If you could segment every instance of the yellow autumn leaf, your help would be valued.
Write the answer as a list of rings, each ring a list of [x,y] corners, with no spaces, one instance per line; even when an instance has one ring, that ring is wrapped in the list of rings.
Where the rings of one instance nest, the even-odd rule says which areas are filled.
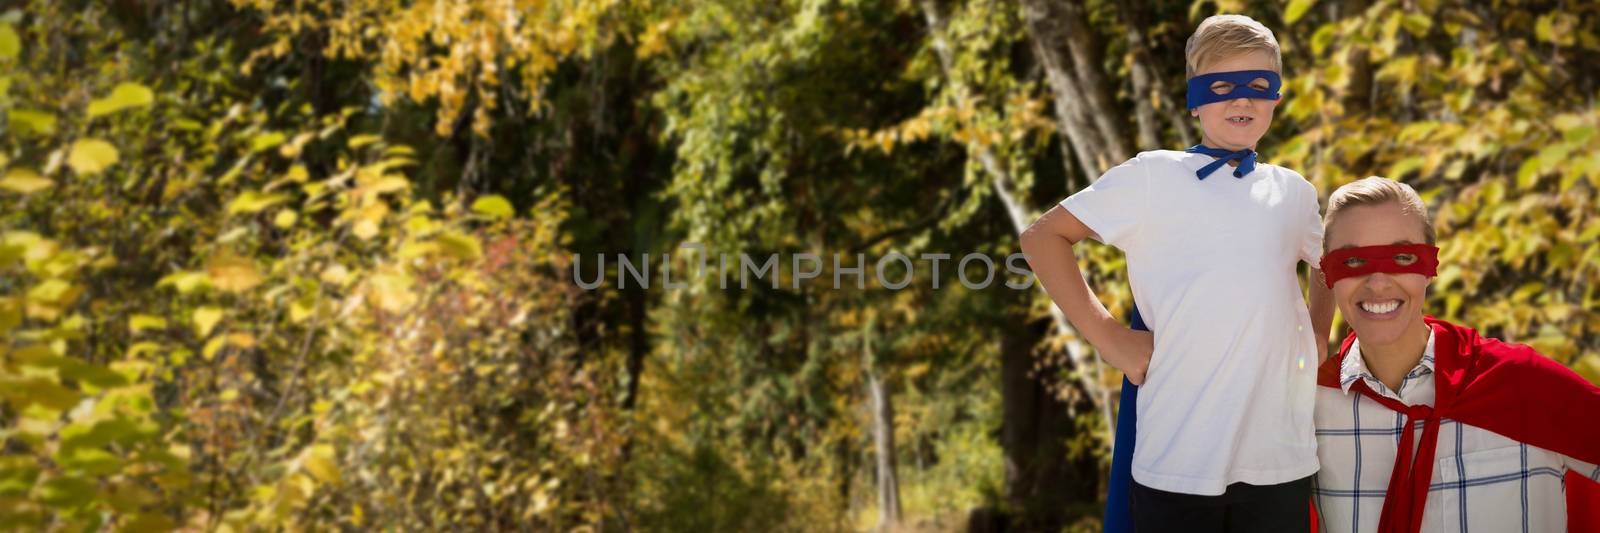
[[[298,214],[292,210],[286,209],[278,212],[274,218],[274,226],[284,230],[294,226],[298,219]]]
[[[322,482],[333,484],[339,483],[341,478],[333,446],[325,444],[318,444],[308,448],[302,457],[302,465],[313,477]]]
[[[342,286],[349,280],[349,271],[345,266],[338,264],[333,264],[320,273],[319,279],[326,283]]]
[[[259,152],[276,147],[284,142],[286,138],[284,134],[279,132],[267,132],[257,135],[251,139],[250,146],[252,152]]]
[[[482,255],[481,246],[478,240],[472,236],[453,231],[445,231],[436,237],[443,251],[451,255],[464,260],[476,260]]]
[[[242,349],[247,349],[254,348],[257,343],[256,339],[252,334],[241,332],[229,333],[225,338],[228,343],[233,346]]]
[[[20,51],[21,46],[19,37],[10,23],[0,23],[0,58],[7,59],[16,57]]]
[[[157,282],[157,287],[163,287],[172,286],[181,294],[188,294],[195,291],[210,286],[209,279],[205,274],[197,272],[186,272],[178,272],[165,276]]]
[[[261,283],[262,278],[256,268],[254,261],[229,254],[225,254],[213,258],[207,265],[207,273],[212,285],[225,291],[234,292],[245,292]]]
[[[369,298],[385,311],[394,312],[401,312],[410,307],[415,301],[416,297],[411,288],[413,283],[408,275],[383,273],[374,275],[368,281]]]
[[[369,219],[362,219],[357,221],[352,229],[354,235],[363,240],[369,240],[377,236],[379,232],[379,227],[376,221]]]
[[[492,219],[499,219],[514,217],[515,211],[511,203],[506,199],[499,195],[486,195],[480,197],[474,201],[471,207],[473,211],[487,216]]]
[[[1579,358],[1572,366],[1573,370],[1583,377],[1596,385],[1600,385],[1600,355],[1588,354]]]
[[[160,317],[140,314],[135,314],[129,318],[129,328],[131,332],[136,334],[147,329],[162,329],[167,327],[166,321]]]
[[[240,213],[251,214],[258,212],[286,200],[287,196],[279,194],[261,194],[254,191],[245,191],[229,203],[227,210],[231,215]]]
[[[216,325],[223,317],[223,310],[215,307],[207,306],[195,310],[193,314],[193,323],[197,336],[204,338],[213,330]]]
[[[89,118],[93,118],[130,108],[146,106],[153,102],[154,94],[148,87],[135,83],[123,83],[116,86],[110,95],[104,98],[92,100],[87,111]]]
[[[24,132],[36,135],[49,135],[54,133],[57,120],[54,115],[42,111],[27,109],[11,109],[8,114],[10,127],[15,131]]]
[[[102,171],[119,160],[119,154],[116,148],[103,140],[90,138],[77,141],[73,144],[68,159],[68,164],[76,172],[80,174],[95,174]]]
[[[39,175],[30,169],[22,168],[8,170],[4,177],[0,179],[0,188],[26,195],[54,186],[52,181]]]

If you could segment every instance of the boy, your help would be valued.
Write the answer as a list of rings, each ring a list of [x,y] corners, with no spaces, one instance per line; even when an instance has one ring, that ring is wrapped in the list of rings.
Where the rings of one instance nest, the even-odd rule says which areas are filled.
[[[1482,337],[1471,329],[1423,316],[1428,279],[1436,273],[1438,251],[1424,204],[1411,187],[1384,178],[1372,177],[1340,187],[1328,200],[1323,271],[1341,312],[1354,331],[1337,355],[1321,365],[1315,417],[1321,469],[1316,478],[1317,505],[1325,531],[1441,532],[1582,530],[1595,527],[1592,515],[1600,511],[1591,480],[1600,476],[1600,390],[1564,366],[1525,347]],[[1588,501],[1570,506],[1574,516],[1568,517],[1568,502],[1577,497]]]
[[[1186,45],[1189,112],[1200,120],[1203,144],[1185,151],[1148,151],[1106,172],[1096,183],[1061,202],[1026,230],[1020,241],[1032,268],[1052,299],[1103,358],[1141,386],[1137,401],[1138,438],[1133,453],[1130,499],[1136,531],[1305,531],[1309,529],[1310,477],[1318,468],[1311,418],[1317,365],[1330,321],[1333,307],[1319,283],[1312,282],[1311,313],[1304,303],[1295,268],[1301,260],[1313,265],[1321,255],[1321,225],[1315,188],[1294,171],[1255,161],[1254,147],[1271,123],[1281,84],[1279,45],[1270,31],[1247,16],[1223,15],[1204,20]],[[1087,286],[1071,248],[1087,236],[1125,251],[1135,303],[1151,331],[1133,331],[1114,320]]]

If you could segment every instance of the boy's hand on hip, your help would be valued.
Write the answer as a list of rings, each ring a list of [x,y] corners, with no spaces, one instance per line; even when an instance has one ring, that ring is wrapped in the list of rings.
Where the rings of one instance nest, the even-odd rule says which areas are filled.
[[[1101,351],[1102,357],[1124,373],[1134,385],[1143,385],[1153,353],[1154,338],[1151,332],[1122,327],[1118,329],[1108,345],[1096,348]]]

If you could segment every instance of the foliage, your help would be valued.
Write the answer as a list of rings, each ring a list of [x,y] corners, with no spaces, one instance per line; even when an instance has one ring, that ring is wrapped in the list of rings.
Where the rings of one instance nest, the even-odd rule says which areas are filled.
[[[1334,21],[1311,17],[1296,23],[1293,45],[1302,66],[1288,83],[1286,111],[1295,132],[1272,152],[1292,168],[1301,168],[1325,191],[1365,175],[1383,175],[1410,183],[1430,202],[1442,251],[1440,276],[1430,287],[1429,311],[1444,318],[1461,321],[1515,342],[1524,342],[1600,381],[1600,319],[1593,311],[1600,305],[1600,208],[1600,108],[1593,97],[1600,89],[1593,52],[1600,49],[1600,14],[1593,9],[1553,10],[1537,2],[1513,2],[1496,9],[1473,3],[1432,0],[1411,5],[1383,2]]]
[[[1093,365],[1058,376],[1073,336],[1049,333],[1048,301],[1034,291],[963,289],[947,260],[937,276],[919,261],[906,289],[851,288],[857,256],[1015,252],[1016,218],[1032,216],[1090,181],[1063,131],[1021,0],[550,1],[34,2],[0,15],[0,530],[382,529],[797,531],[873,528],[879,518],[869,381],[887,384],[906,520],[910,528],[956,529],[971,516],[1066,514],[1065,528],[1093,529],[1095,501],[1057,502],[1042,512],[1016,493],[1025,472],[1057,472],[1094,487],[1110,406],[1073,383],[1115,387],[1121,377]],[[1324,193],[1357,177],[1381,173],[1418,186],[1434,209],[1446,266],[1431,290],[1430,311],[1536,347],[1600,383],[1600,217],[1598,11],[1590,6],[1515,0],[1487,6],[1450,0],[1256,3],[1165,0],[1144,5],[1040,0],[1082,9],[1118,109],[1099,111],[1131,133],[1139,111],[1167,114],[1182,95],[1182,37],[1205,14],[1242,10],[1278,30],[1290,79],[1263,159],[1300,170]],[[781,284],[722,289],[714,272],[678,290],[579,289],[572,259],[671,254],[673,275],[689,270],[698,243],[705,257],[819,254],[822,283],[794,285],[791,265],[780,266]],[[1123,257],[1108,247],[1087,248],[1092,282],[1115,314],[1131,307]],[[1056,434],[1041,426],[1019,404],[1069,410]],[[1150,132],[1169,149],[1185,137],[1180,116]],[[1029,431],[1060,446],[1023,450],[1015,434]],[[1065,404],[1018,392],[1043,380]],[[1141,70],[1168,81],[1147,93],[1135,79]],[[847,290],[824,289],[837,272]]]

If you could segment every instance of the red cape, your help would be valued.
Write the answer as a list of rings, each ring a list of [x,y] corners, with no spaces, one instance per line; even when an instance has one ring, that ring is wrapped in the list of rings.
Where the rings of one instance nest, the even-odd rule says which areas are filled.
[[[1378,395],[1359,380],[1351,388],[1407,416],[1407,428],[1417,421],[1424,421],[1424,430],[1414,458],[1404,450],[1410,450],[1416,431],[1404,432],[1391,476],[1378,530],[1384,533],[1413,533],[1419,531],[1432,475],[1440,419],[1447,418],[1497,433],[1506,437],[1590,463],[1600,463],[1600,389],[1570,369],[1524,345],[1507,344],[1496,339],[1482,337],[1473,329],[1426,317],[1424,322],[1434,330],[1436,400],[1434,406],[1408,406]],[[1569,531],[1600,531],[1600,487],[1585,478],[1568,475],[1567,495]],[[1319,366],[1318,385],[1339,388],[1339,375],[1343,360],[1357,336],[1352,332],[1336,355]]]

